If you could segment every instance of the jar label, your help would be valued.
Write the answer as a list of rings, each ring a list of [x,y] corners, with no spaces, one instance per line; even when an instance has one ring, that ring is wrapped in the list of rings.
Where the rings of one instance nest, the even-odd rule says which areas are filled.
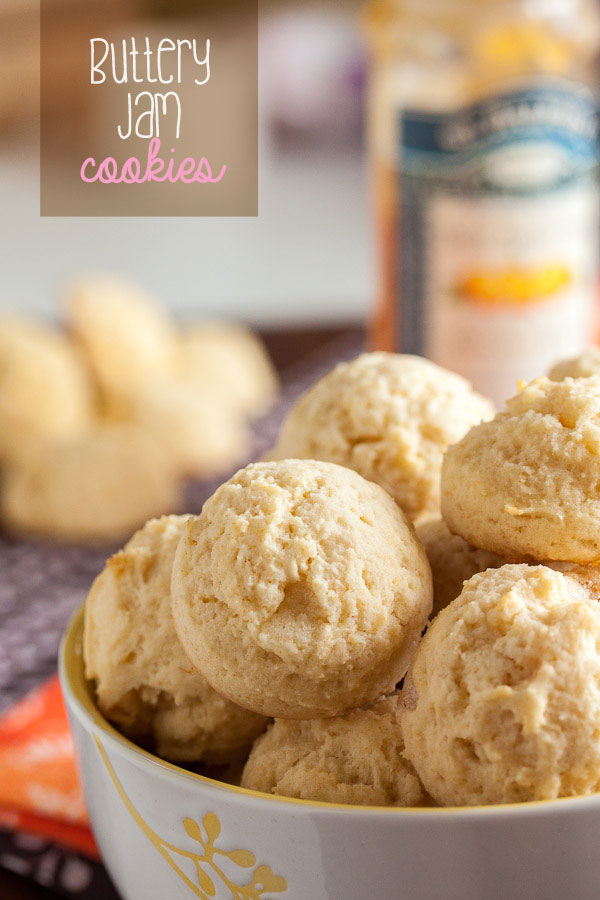
[[[598,193],[596,184],[598,115],[591,91],[571,84],[546,83],[493,96],[458,111],[444,114],[405,109],[400,120],[400,235],[398,283],[400,287],[399,332],[397,344],[404,352],[418,353],[465,375],[482,391],[500,401],[515,392],[516,381],[542,375],[557,358],[579,353],[592,341],[598,278]]]

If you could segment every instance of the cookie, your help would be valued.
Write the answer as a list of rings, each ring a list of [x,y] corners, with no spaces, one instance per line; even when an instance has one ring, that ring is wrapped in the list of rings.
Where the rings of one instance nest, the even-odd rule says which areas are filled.
[[[451,533],[445,523],[439,517],[420,522],[416,527],[416,532],[426,551],[433,577],[434,597],[432,617],[438,613],[461,593],[463,583],[474,575],[489,568],[496,568],[507,563],[506,559],[488,551],[478,549],[469,544],[459,536]]]
[[[254,417],[265,413],[276,399],[279,387],[276,372],[263,344],[257,336],[241,325],[215,322],[193,327],[185,331],[181,340],[181,364],[185,380],[205,391],[207,387],[218,396],[222,402],[247,416]]]
[[[248,458],[251,443],[249,429],[246,421],[237,410],[225,404],[205,387],[202,391],[182,382],[150,382],[138,391],[131,403],[130,418],[162,446],[176,469],[185,477],[208,478],[233,471],[239,463]]]
[[[573,578],[543,566],[508,565],[476,575],[466,583],[461,594],[435,618],[424,638],[404,685],[403,696],[405,711],[401,717],[406,753],[429,794],[441,805],[474,805],[518,802],[587,794],[600,789],[600,604]]]
[[[253,741],[266,726],[268,721],[221,698],[194,669],[178,641],[171,615],[170,579],[174,555],[186,522],[186,516],[166,516],[149,522],[131,538],[123,550],[112,556],[90,590],[85,607],[84,654],[87,678],[94,681],[98,705],[101,711],[127,735],[138,741],[154,743],[158,754],[169,760],[223,765],[246,755]]]
[[[444,459],[442,474],[442,515],[450,529],[475,546],[509,557],[591,563],[600,558],[600,375],[583,379],[566,379],[559,383],[540,378],[523,388],[492,421],[475,427],[457,444],[449,448]]]
[[[399,718],[399,697],[391,696],[366,709],[354,710],[342,717],[303,721],[279,719],[256,741],[242,775],[242,787],[273,794],[308,800],[346,804],[385,806],[420,806],[425,800],[424,791],[412,767],[403,756],[404,745]]]
[[[600,375],[600,349],[593,349],[593,348],[578,356],[563,360],[554,365],[547,375],[553,381],[561,381],[568,377],[577,378],[586,378],[593,375]]]
[[[174,621],[181,641],[191,661],[217,691],[234,702],[265,715],[295,718],[314,718],[339,715],[390,693],[405,673],[432,607],[431,575],[426,556],[408,521],[387,493],[349,469],[308,459],[255,463],[237,473],[206,502],[200,516],[189,519],[175,558],[172,586]]]
[[[29,442],[40,438],[67,439],[80,436],[91,428],[95,412],[92,387],[83,364],[76,350],[61,333],[44,326],[17,319],[0,320],[0,459],[18,461]]]
[[[474,392],[466,380],[422,358],[377,352],[362,355],[350,362],[340,364],[302,396],[286,419],[270,458],[314,458],[347,466],[386,489],[412,519],[439,512],[441,458],[447,446],[459,440],[471,426],[495,415],[492,403]]]
[[[56,442],[41,442],[32,446],[20,464],[6,468],[0,492],[0,517],[11,530],[67,541],[117,540],[127,537],[150,517],[179,510],[182,498],[178,475],[160,448],[142,432],[133,426],[116,425],[100,428],[76,440]]]
[[[108,414],[118,417],[124,404],[126,413],[130,395],[150,378],[174,378],[177,365],[178,337],[176,329],[167,317],[140,288],[127,282],[108,278],[87,278],[72,286],[66,298],[68,328],[80,345],[101,391]]]

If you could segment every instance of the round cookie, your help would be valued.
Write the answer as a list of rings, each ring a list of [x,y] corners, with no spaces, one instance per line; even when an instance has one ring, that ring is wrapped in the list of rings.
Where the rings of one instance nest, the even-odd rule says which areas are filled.
[[[122,405],[127,409],[131,392],[151,378],[170,378],[175,375],[177,359],[177,332],[171,322],[143,291],[135,285],[122,281],[99,277],[87,279],[73,286],[67,297],[67,325],[82,348],[101,390],[108,412],[112,415],[120,414]]]
[[[402,689],[406,709],[401,718],[407,755],[430,795],[441,805],[467,805],[507,803],[585,794],[600,790],[600,605],[575,579],[543,566],[509,565],[474,576],[464,587],[461,595],[437,616],[424,638]]]
[[[585,378],[595,375],[600,375],[600,349],[593,348],[576,357],[563,360],[554,365],[548,374],[549,379],[553,381],[561,381],[568,377],[577,378]]]
[[[128,536],[150,517],[180,509],[181,493],[178,476],[160,448],[136,427],[123,424],[104,427],[77,440],[60,442],[42,442],[32,447],[20,464],[6,469],[0,494],[0,515],[6,525],[13,530],[69,541],[115,540]]]
[[[185,331],[181,339],[181,354],[185,379],[205,392],[207,388],[216,393],[224,403],[241,413],[252,417],[264,414],[273,403],[278,394],[278,379],[273,365],[262,342],[248,329],[234,323],[216,322],[193,327]]]
[[[582,563],[595,562],[600,556],[600,375],[583,379],[568,379],[555,383],[545,378],[536,379],[506,404],[506,411],[499,413],[493,421],[476,426],[457,444],[449,448],[444,458],[442,473],[442,515],[449,528],[473,545],[512,558],[530,557],[536,560],[563,560]]]
[[[431,610],[432,598],[431,574],[424,551],[403,514],[387,493],[347,468],[310,460],[288,460],[251,464],[219,488],[205,504],[200,516],[189,520],[175,558],[172,586],[174,623],[187,655],[216,690],[233,701],[263,714],[302,719],[339,715],[389,694],[404,675]]]
[[[87,678],[94,680],[98,705],[102,712],[133,740],[154,741],[158,755],[171,760],[222,765],[244,756],[254,740],[266,726],[266,719],[234,705],[218,695],[192,667],[177,638],[171,615],[170,581],[174,555],[186,521],[186,516],[166,516],[149,522],[131,538],[123,550],[112,556],[93,584],[85,604],[84,656]]]
[[[442,519],[436,518],[423,521],[416,526],[416,532],[426,551],[433,577],[434,599],[432,616],[436,615],[461,593],[463,583],[474,575],[489,568],[497,568],[505,564],[508,560],[493,553],[473,547],[457,535],[452,534]]]
[[[404,746],[399,718],[399,697],[393,696],[379,702],[370,708],[354,710],[342,717],[303,721],[279,719],[256,741],[242,775],[242,787],[273,794],[309,800],[345,804],[405,807],[423,805],[426,798],[418,777],[403,755]]]
[[[81,435],[90,429],[94,413],[94,400],[91,386],[84,367],[75,349],[62,334],[42,325],[16,319],[0,320],[0,459],[17,460],[22,456],[25,447],[33,440],[40,438],[67,439]]]
[[[209,393],[206,386],[203,391],[193,389],[188,383],[166,382],[150,382],[132,398],[131,419],[163,446],[174,467],[183,475],[189,477],[208,478],[226,472],[230,472],[249,454],[250,442],[249,429],[245,420],[238,411],[221,402],[218,396]]]
[[[270,458],[315,458],[348,466],[386,489],[412,519],[439,512],[440,472],[443,453],[448,445],[460,439],[471,426],[495,415],[492,403],[474,392],[466,380],[422,358],[377,352],[364,354],[350,362],[340,364],[302,396],[286,419]]]

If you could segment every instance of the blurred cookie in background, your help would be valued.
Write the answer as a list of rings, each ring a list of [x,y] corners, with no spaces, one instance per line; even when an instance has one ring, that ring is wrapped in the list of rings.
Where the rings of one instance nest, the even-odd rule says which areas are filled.
[[[131,419],[162,447],[176,469],[184,477],[204,479],[228,472],[246,459],[250,449],[250,429],[248,421],[240,415],[238,410],[223,402],[220,396],[210,392],[206,384],[195,389],[191,385],[180,382],[150,382],[138,392],[132,404]]]
[[[134,391],[150,377],[172,378],[175,374],[177,353],[177,329],[160,307],[135,284],[107,277],[83,278],[72,285],[66,295],[66,324],[69,332],[81,347],[108,410],[112,412],[120,407]]]
[[[15,318],[0,319],[0,461],[20,459],[29,441],[40,439],[68,440],[80,436],[90,429],[96,412],[94,390],[78,352],[59,331],[41,323]]]
[[[191,384],[205,389],[209,387],[243,414],[253,418],[266,412],[276,399],[279,387],[276,371],[261,340],[248,329],[238,324],[222,322],[213,322],[190,327],[182,336],[182,361],[184,377]]]
[[[7,466],[4,472],[0,497],[1,520],[10,530],[73,542],[111,540],[129,535],[148,519],[166,512],[176,512],[181,508],[182,493],[179,475],[162,448],[136,425],[101,425],[83,436],[53,442],[43,441],[31,446],[19,463]]]
[[[251,445],[251,420],[267,411],[276,398],[279,382],[262,341],[243,326],[232,323],[180,326],[138,286],[115,278],[99,276],[79,279],[65,295],[66,330],[10,318],[0,323],[0,466],[7,466],[2,475],[0,521],[14,531],[71,541],[114,540],[124,537],[150,517],[179,510],[184,478],[205,479],[227,474],[247,460]]]

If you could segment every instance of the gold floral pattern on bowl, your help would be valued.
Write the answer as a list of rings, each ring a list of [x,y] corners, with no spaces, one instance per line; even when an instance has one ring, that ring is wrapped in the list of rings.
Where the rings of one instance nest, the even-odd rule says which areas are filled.
[[[95,741],[104,764],[111,779],[125,806],[138,826],[168,864],[199,900],[212,900],[216,895],[218,882],[224,885],[230,890],[232,900],[262,900],[265,894],[286,893],[288,885],[284,878],[274,874],[270,866],[264,864],[256,865],[256,857],[251,851],[242,849],[224,850],[217,847],[216,843],[221,834],[222,828],[220,820],[214,812],[206,812],[201,825],[192,818],[184,818],[183,826],[189,838],[198,843],[201,849],[195,852],[177,847],[160,837],[142,817],[133,805],[120,782],[99,739],[96,735]],[[251,882],[242,885],[235,883],[219,864],[219,857],[227,859],[237,867],[243,869],[253,869]],[[187,875],[175,859],[189,860],[194,868],[197,884]]]

